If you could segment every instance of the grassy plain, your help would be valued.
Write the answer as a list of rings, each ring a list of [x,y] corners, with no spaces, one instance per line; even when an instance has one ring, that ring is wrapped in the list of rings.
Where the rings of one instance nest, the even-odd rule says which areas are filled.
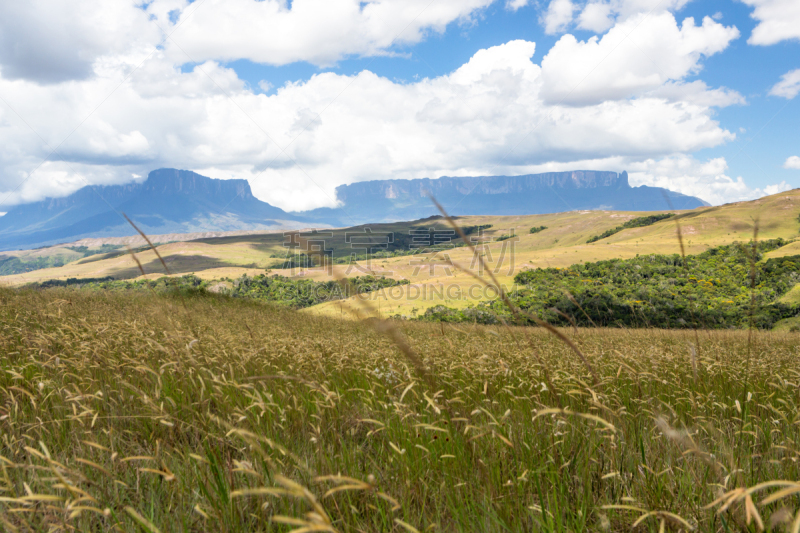
[[[484,237],[495,238],[514,231],[518,238],[513,244],[513,261],[510,241],[490,243],[484,249],[485,259],[503,283],[511,285],[514,273],[526,268],[543,267],[567,267],[576,263],[649,254],[680,253],[676,222],[680,225],[687,255],[699,253],[710,247],[751,240],[757,219],[761,239],[781,238],[792,240],[800,236],[800,190],[794,190],[756,200],[679,212],[678,216],[646,227],[628,229],[591,244],[585,243],[589,238],[646,213],[638,212],[583,211],[524,216],[481,216],[459,217],[460,226],[492,225]],[[334,265],[332,270],[299,268],[273,271],[290,277],[323,280],[339,277],[369,274],[407,279],[412,283],[405,288],[373,295],[384,315],[421,313],[430,306],[442,304],[452,307],[462,307],[492,296],[479,291],[469,273],[449,268],[443,254],[421,254],[358,262],[358,269],[348,269],[347,265]],[[158,249],[172,272],[177,275],[193,273],[204,279],[234,278],[263,272],[265,268],[279,262],[286,252],[284,235],[272,233],[220,237],[160,245]],[[113,277],[121,280],[141,277],[138,266],[128,254],[107,256],[91,256],[57,268],[43,269],[19,275],[0,277],[0,284],[17,285],[51,279]],[[374,232],[391,232],[406,237],[411,229],[430,228],[449,229],[444,219],[371,225]],[[361,227],[333,230],[325,244],[336,257],[348,256],[353,250],[346,235],[365,231],[366,225]],[[148,278],[164,275],[163,266],[152,251],[142,251],[137,254]],[[358,308],[353,301],[327,303],[306,310],[311,313],[335,316],[343,314],[343,307]],[[447,256],[468,270],[476,271],[477,265],[467,247],[447,251]],[[798,254],[800,244],[794,243],[771,253],[769,257]],[[530,235],[529,228],[546,225],[546,230]]]
[[[454,327],[446,324],[398,323],[389,332],[408,343],[405,351],[377,330],[388,327],[379,321],[341,321],[226,297],[0,288],[0,529],[8,531],[559,531],[746,531],[800,529],[800,353],[797,334],[747,331],[561,330],[586,356],[586,363],[560,341],[540,328]]]

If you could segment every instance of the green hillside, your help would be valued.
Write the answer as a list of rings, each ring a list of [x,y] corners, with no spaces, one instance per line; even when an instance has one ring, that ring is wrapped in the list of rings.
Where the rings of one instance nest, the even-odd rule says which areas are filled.
[[[435,304],[462,309],[491,297],[469,292],[476,282],[469,274],[448,264],[449,259],[465,270],[478,271],[476,259],[441,217],[422,220],[327,230],[316,234],[303,232],[297,236],[269,233],[202,239],[157,246],[172,275],[192,274],[204,280],[236,279],[244,275],[252,277],[268,272],[292,278],[327,282],[339,277],[376,276],[409,281],[407,285],[398,288],[391,298],[375,295],[382,314],[416,316]],[[563,268],[578,264],[656,254],[669,255],[682,253],[677,231],[680,227],[685,254],[696,255],[712,248],[751,240],[757,224],[759,240],[783,239],[789,244],[767,253],[766,258],[800,254],[800,245],[792,241],[799,236],[800,191],[796,190],[751,201],[677,212],[674,217],[658,220],[672,211],[651,213],[596,211],[576,211],[544,215],[458,217],[457,224],[472,231],[469,237],[479,243],[483,257],[502,282],[511,286],[520,270],[540,268]],[[64,266],[0,277],[0,283],[19,285],[52,279],[89,278],[139,279],[143,276],[134,258],[120,250],[88,257],[67,250],[73,259]],[[136,256],[149,280],[166,275],[162,264],[151,250],[137,249]],[[414,244],[427,234],[450,239],[451,248],[434,252]],[[317,305],[308,312],[337,315],[353,301]],[[39,258],[66,253],[63,247],[34,251]],[[322,256],[333,265],[329,268],[317,268]],[[587,240],[605,233],[605,237],[589,244]],[[649,225],[641,226],[635,220],[646,219]]]

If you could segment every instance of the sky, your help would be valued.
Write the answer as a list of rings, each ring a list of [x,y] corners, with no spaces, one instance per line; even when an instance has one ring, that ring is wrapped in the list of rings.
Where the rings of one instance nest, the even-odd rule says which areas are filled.
[[[702,198],[713,205],[756,198],[800,187],[800,8],[798,0],[287,0],[77,0],[68,3],[34,0],[0,3],[0,213],[14,205],[67,195],[85,186],[143,181],[151,170],[167,167],[189,169],[214,178],[246,178],[257,198],[291,211],[336,205],[336,186],[365,180],[451,176],[519,175],[550,171],[591,170],[628,171],[631,185],[660,186]]]

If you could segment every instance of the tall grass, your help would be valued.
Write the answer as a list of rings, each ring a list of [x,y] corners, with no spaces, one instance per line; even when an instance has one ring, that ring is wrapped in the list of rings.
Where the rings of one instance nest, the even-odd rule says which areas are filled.
[[[682,531],[800,530],[798,508],[800,489],[800,360],[796,335],[739,331],[708,332],[698,342],[693,333],[651,330],[559,330],[586,356],[597,379],[570,347],[546,330],[412,323],[397,325],[432,379],[423,379],[396,344],[366,324],[307,316],[272,306],[214,296],[99,293],[56,289],[37,291],[0,289],[0,530],[17,531],[493,531]]]

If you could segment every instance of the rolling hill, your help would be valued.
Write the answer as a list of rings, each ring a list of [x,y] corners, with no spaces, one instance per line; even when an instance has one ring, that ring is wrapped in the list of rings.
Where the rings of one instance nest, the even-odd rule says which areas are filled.
[[[791,241],[799,237],[800,189],[751,201],[677,212],[676,216],[645,227],[630,228],[590,244],[586,240],[642,214],[637,212],[601,211],[574,211],[547,215],[457,217],[461,227],[491,226],[483,231],[485,258],[502,283],[511,284],[515,273],[523,269],[541,267],[567,267],[576,263],[615,258],[631,258],[637,255],[680,253],[676,223],[680,225],[687,254],[696,254],[715,246],[751,240],[757,222],[759,239],[783,238]],[[363,253],[356,237],[372,234],[376,243],[378,234],[391,233],[397,236],[396,244],[405,239],[406,250],[410,233],[428,229],[447,230],[446,222],[439,217],[410,222],[390,223],[331,230],[323,246],[337,263],[329,271],[321,268],[280,269],[288,249],[283,245],[293,238],[279,233],[268,233],[215,237],[160,245],[158,249],[173,274],[193,273],[204,279],[234,279],[243,275],[256,275],[270,268],[272,273],[298,278],[325,280],[335,277],[371,274],[409,280],[412,284],[375,296],[383,314],[409,314],[442,303],[456,308],[492,296],[482,293],[468,293],[475,283],[471,275],[448,266],[444,253],[422,253],[408,256],[398,247],[386,257],[358,261],[352,266],[343,262],[353,253]],[[52,279],[112,277],[125,280],[142,276],[131,255],[122,250],[79,259],[59,268],[50,268],[13,276],[0,277],[0,283],[15,285]],[[136,253],[149,279],[164,275],[163,267],[152,251],[141,249]],[[446,251],[447,257],[469,270],[478,269],[468,248],[456,247]],[[311,308],[305,312],[340,315],[347,306],[357,307],[352,301],[327,303]],[[798,253],[797,242],[791,242],[767,256],[793,255]],[[545,226],[545,230],[532,234],[529,228]],[[502,254],[503,246],[508,250],[513,243],[514,253]],[[48,248],[36,252],[38,256],[47,256]],[[515,239],[497,240],[514,232]],[[55,247],[52,253],[64,253],[64,247]],[[83,241],[83,246],[91,246],[91,241]]]

